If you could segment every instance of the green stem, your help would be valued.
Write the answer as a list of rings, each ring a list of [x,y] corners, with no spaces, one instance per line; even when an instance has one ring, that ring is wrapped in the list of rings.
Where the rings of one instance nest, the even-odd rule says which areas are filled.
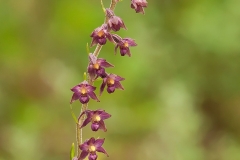
[[[78,123],[76,125],[76,133],[77,147],[78,147],[77,152],[77,157],[81,156],[80,155],[80,150],[79,145],[82,144],[83,141],[81,140],[83,139],[82,136],[83,136],[82,132],[82,128],[80,128],[83,123],[85,119],[85,115],[84,115],[81,117],[80,118],[81,113],[85,111],[87,109],[88,105],[89,104],[82,104],[82,106],[80,114],[78,118]]]

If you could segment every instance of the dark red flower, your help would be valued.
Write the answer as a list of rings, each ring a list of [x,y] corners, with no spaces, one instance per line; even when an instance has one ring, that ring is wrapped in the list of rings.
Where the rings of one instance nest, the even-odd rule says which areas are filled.
[[[107,8],[106,10],[106,14],[108,18],[108,23],[107,21],[108,29],[110,29],[116,32],[117,31],[119,31],[121,27],[122,28],[127,29],[125,26],[125,25],[121,18],[117,16],[115,16],[114,12],[110,9]]]
[[[88,155],[88,159],[91,160],[96,160],[98,156],[97,156],[96,152],[101,152],[107,155],[108,156],[107,152],[105,150],[102,146],[104,142],[105,139],[96,139],[92,137],[93,138],[89,138],[91,139],[85,141],[84,143],[79,146],[80,150],[82,150],[82,151],[78,160],[84,160]]]
[[[106,24],[103,24],[102,26],[95,29],[90,36],[92,37],[91,47],[97,44],[103,45],[106,44],[107,39],[112,42],[112,38],[110,33],[108,32],[108,28]]]
[[[99,58],[97,58],[94,54],[90,53],[89,56],[90,64],[89,62],[88,68],[88,72],[91,78],[91,79],[95,79],[99,77],[103,78],[107,76],[107,75],[104,68],[113,67],[115,67],[112,64],[108,63],[105,59]]]
[[[147,1],[145,0],[131,0],[131,8],[135,9],[136,13],[140,13],[139,12],[144,14],[144,7],[147,7]]]
[[[125,80],[125,79],[117,75],[113,74],[108,74],[107,77],[103,78],[103,81],[100,88],[100,95],[101,95],[106,85],[107,85],[107,91],[108,93],[112,93],[114,92],[116,88],[122,90],[124,90],[123,86],[121,85],[120,81]]]
[[[116,43],[115,50],[115,55],[117,52],[118,47],[120,48],[120,52],[121,56],[125,56],[126,54],[130,57],[131,55],[129,47],[133,46],[137,46],[137,45],[133,39],[129,38],[122,38],[119,36],[115,34],[112,35],[112,36],[115,43]]]
[[[85,127],[88,123],[92,122],[91,129],[94,131],[98,131],[98,129],[101,129],[106,132],[107,130],[105,125],[104,120],[109,118],[112,116],[106,112],[104,111],[106,110],[97,110],[93,111],[89,110],[85,110],[87,111],[82,112],[79,118],[84,115],[85,113],[87,117],[80,128]]]
[[[71,100],[70,103],[72,103],[76,100],[79,99],[79,101],[83,104],[88,103],[89,99],[89,97],[90,97],[95,100],[99,102],[99,101],[95,93],[93,91],[97,88],[91,85],[89,85],[87,81],[83,81],[83,82],[77,85],[70,90],[74,92]]]

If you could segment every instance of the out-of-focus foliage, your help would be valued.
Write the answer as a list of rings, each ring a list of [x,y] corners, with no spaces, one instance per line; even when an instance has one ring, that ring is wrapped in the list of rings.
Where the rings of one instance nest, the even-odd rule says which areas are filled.
[[[99,160],[111,159],[119,160],[240,160],[240,125],[239,121],[240,109],[240,1],[232,0],[182,0],[149,0],[149,5],[145,15],[137,14],[130,7],[130,0],[123,0],[117,7],[115,13],[123,19],[128,30],[123,30],[118,33],[124,37],[130,37],[136,40],[138,46],[131,49],[132,57],[121,57],[118,53],[115,57],[113,44],[107,44],[102,50],[100,56],[116,66],[107,70],[126,78],[123,84],[126,91],[117,91],[110,95],[104,92],[99,103],[91,101],[89,105],[90,109],[103,108],[113,116],[105,122],[109,131],[92,133],[89,126],[84,129],[84,139],[95,137],[106,138],[104,147],[110,155],[109,159],[99,153]],[[0,118],[0,160],[64,160],[69,159],[69,152],[72,142],[75,142],[75,123],[72,118],[69,103],[72,94],[70,88],[81,82],[88,62],[85,44],[91,41],[89,36],[94,29],[102,24],[105,18],[98,0],[0,0]],[[80,103],[76,102],[72,105],[76,115],[80,113]],[[104,0],[104,5],[108,6],[111,0]],[[95,86],[101,85],[100,80]],[[89,50],[93,52],[94,47]]]

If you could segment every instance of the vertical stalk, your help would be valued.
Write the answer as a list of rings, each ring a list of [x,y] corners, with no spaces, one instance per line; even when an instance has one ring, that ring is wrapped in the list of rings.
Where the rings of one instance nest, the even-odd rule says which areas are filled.
[[[81,111],[78,118],[78,123],[76,125],[76,133],[77,147],[78,147],[77,152],[77,157],[81,156],[80,155],[80,150],[79,145],[83,143],[82,138],[83,134],[82,133],[82,128],[79,127],[82,125],[85,118],[85,115],[84,115],[80,118],[81,113],[85,111],[87,108],[88,104],[83,104],[81,110]]]

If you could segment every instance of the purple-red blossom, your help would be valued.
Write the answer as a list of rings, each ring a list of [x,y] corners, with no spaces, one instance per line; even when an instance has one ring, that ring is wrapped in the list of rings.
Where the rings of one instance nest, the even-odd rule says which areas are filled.
[[[74,101],[79,99],[79,101],[83,104],[88,103],[89,101],[89,97],[90,97],[95,100],[99,102],[99,100],[96,95],[93,91],[96,90],[96,87],[93,86],[88,84],[88,83],[86,80],[72,88],[71,91],[74,92],[71,100],[70,103],[73,103]]]
[[[91,128],[94,131],[98,131],[98,129],[101,129],[106,132],[107,130],[105,125],[104,120],[109,118],[112,116],[106,112],[104,111],[106,110],[102,110],[98,109],[100,110],[90,111],[92,110],[87,110],[81,113],[80,117],[79,118],[85,114],[87,115],[85,116],[87,116],[85,120],[82,124],[80,128],[84,127],[89,123],[91,122],[92,123]]]
[[[108,74],[104,79],[103,77],[103,81],[100,88],[100,95],[101,95],[106,85],[107,85],[107,91],[108,93],[112,93],[114,92],[116,88],[121,90],[125,90],[124,89],[120,82],[121,81],[125,80],[125,79],[117,75],[113,74]]]
[[[130,57],[131,55],[129,47],[136,46],[137,46],[137,45],[133,39],[129,38],[122,38],[119,36],[115,34],[112,35],[112,36],[114,40],[115,44],[116,42],[115,51],[115,55],[117,52],[118,47],[120,48],[120,52],[121,56],[125,56],[126,54]]]
[[[103,45],[106,44],[107,39],[112,42],[112,38],[110,33],[108,32],[108,28],[106,24],[103,24],[103,25],[95,29],[90,36],[92,37],[91,47],[97,44]]]
[[[115,16],[114,12],[110,9],[107,8],[106,10],[106,14],[108,18],[108,23],[107,21],[108,29],[110,29],[116,32],[117,31],[119,31],[121,27],[122,28],[127,29],[125,26],[125,25],[121,18],[117,16]]]
[[[115,67],[112,64],[108,63],[105,59],[99,58],[97,58],[94,54],[90,53],[89,56],[90,64],[89,62],[88,68],[88,72],[91,78],[91,79],[95,79],[99,77],[103,78],[107,76],[106,71],[105,73],[105,68],[111,67]]]
[[[147,1],[145,0],[131,0],[131,8],[135,9],[136,13],[140,13],[144,14],[145,12],[144,11],[144,7],[147,7]]]
[[[91,160],[96,160],[98,156],[97,156],[96,152],[101,152],[107,155],[108,156],[107,152],[105,150],[102,146],[104,142],[105,139],[96,139],[92,137],[93,138],[89,138],[91,139],[85,141],[84,143],[79,146],[80,150],[82,150],[82,151],[78,160],[84,160],[88,155],[88,159]]]

